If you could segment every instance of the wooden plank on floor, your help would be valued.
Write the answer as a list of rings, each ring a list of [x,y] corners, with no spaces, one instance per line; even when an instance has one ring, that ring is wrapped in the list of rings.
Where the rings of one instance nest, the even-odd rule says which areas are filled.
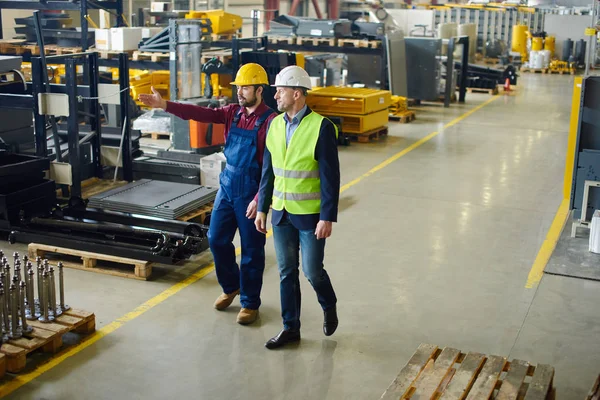
[[[438,348],[437,346],[429,344],[421,344],[408,362],[400,372],[381,397],[382,400],[396,400],[405,394],[411,385],[421,372],[429,360],[432,359]]]
[[[10,339],[8,343],[15,346],[21,347],[30,351],[38,348],[45,344],[47,341],[47,339],[33,338],[29,339],[29,338],[22,337],[22,338],[11,340]]]
[[[554,373],[554,369],[552,366],[544,364],[539,364],[536,368],[531,381],[526,395],[524,400],[545,400],[551,391],[553,382]]]
[[[517,400],[517,398],[528,371],[529,367],[529,363],[525,361],[515,359],[510,363],[510,367],[503,381],[499,391],[496,397],[497,400]]]
[[[453,379],[443,393],[441,397],[442,400],[462,400],[470,390],[482,367],[485,360],[485,355],[478,353],[468,353],[461,365],[459,369],[454,375]]]
[[[431,399],[440,387],[442,382],[447,376],[460,355],[460,351],[453,348],[444,348],[442,352],[436,360],[431,369],[422,373],[412,386],[416,388],[414,395],[416,398],[423,399]]]
[[[507,360],[503,357],[497,356],[489,356],[486,361],[480,374],[466,400],[471,400],[488,399],[494,390],[501,373],[503,370]]]
[[[30,321],[29,324],[35,328],[39,328],[48,330],[57,333],[64,333],[68,331],[69,331],[69,327],[62,325],[54,323],[45,323],[38,321]]]

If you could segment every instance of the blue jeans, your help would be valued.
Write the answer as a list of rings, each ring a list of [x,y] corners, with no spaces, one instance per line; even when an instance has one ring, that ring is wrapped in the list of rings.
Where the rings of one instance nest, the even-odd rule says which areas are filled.
[[[243,308],[258,309],[261,304],[260,296],[263,280],[263,275],[265,264],[265,252],[264,248],[266,239],[265,235],[257,231],[254,224],[254,219],[249,219],[245,216],[248,205],[253,199],[252,195],[248,195],[237,197],[230,195],[226,187],[221,187],[218,192],[215,201],[208,234],[209,244],[214,260],[217,279],[224,292],[228,294],[240,289],[240,301]],[[236,260],[235,247],[232,241],[238,228],[240,232],[241,246],[241,262],[239,268]]]
[[[277,259],[280,275],[280,293],[282,314],[284,329],[289,330],[300,330],[301,297],[299,277],[299,256],[300,250],[302,255],[302,266],[303,272],[317,294],[317,298],[324,311],[336,305],[337,299],[329,277],[323,266],[325,239],[317,240],[314,229],[308,230],[299,230],[294,227],[286,215],[279,224],[273,227],[273,234]]]

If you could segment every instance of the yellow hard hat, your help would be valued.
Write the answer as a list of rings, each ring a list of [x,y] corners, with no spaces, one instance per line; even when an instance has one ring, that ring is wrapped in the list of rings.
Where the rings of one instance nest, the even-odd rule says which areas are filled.
[[[265,70],[261,65],[254,63],[247,63],[242,66],[238,71],[234,82],[231,82],[232,85],[242,86],[259,85],[268,85],[269,83],[267,74]]]

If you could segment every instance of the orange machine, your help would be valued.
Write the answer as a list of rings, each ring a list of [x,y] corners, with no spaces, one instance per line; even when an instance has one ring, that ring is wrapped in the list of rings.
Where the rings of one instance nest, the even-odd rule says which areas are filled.
[[[221,146],[225,144],[224,134],[225,126],[224,124],[203,123],[195,121],[190,121],[190,147],[193,149],[198,149],[209,148],[215,146]]]

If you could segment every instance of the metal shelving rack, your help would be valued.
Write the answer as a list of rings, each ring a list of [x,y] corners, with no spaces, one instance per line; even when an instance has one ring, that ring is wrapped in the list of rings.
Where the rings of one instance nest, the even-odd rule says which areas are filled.
[[[88,35],[88,22],[86,18],[89,9],[96,9],[113,10],[116,15],[118,28],[126,25],[123,16],[123,0],[88,0],[68,1],[64,0],[54,1],[47,1],[43,2],[39,1],[13,0],[0,0],[0,39],[2,39],[2,9],[17,9],[40,10],[64,10],[75,11],[79,10],[81,21],[81,43],[82,51],[88,50],[89,44],[87,39]]]

